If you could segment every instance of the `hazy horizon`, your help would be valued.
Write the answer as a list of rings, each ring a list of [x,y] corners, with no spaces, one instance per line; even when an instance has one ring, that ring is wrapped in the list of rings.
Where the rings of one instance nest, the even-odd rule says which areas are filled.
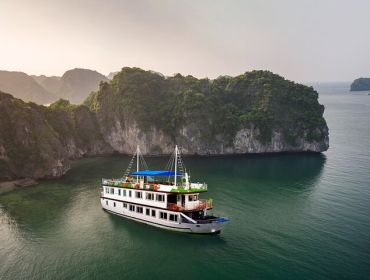
[[[370,46],[369,30],[370,22],[368,15],[370,2],[366,1],[295,1],[291,0],[279,1],[207,1],[96,1],[40,1],[13,0],[0,2],[0,8],[3,12],[0,22],[2,38],[0,57],[0,70],[21,71],[31,75],[61,76],[67,69],[84,68],[95,70],[105,75],[118,70],[125,66],[134,67],[157,71],[169,76],[178,73],[200,77],[216,78],[221,75],[229,75],[234,76],[250,70],[269,70],[291,80],[302,82],[349,82],[356,78],[370,76],[370,58],[367,53]]]

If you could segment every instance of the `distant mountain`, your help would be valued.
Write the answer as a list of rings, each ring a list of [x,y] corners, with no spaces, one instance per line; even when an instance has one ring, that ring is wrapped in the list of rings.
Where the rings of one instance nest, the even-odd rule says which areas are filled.
[[[61,77],[55,76],[51,76],[49,77],[44,75],[38,76],[32,75],[32,79],[33,78],[44,88],[48,91],[55,94],[59,91],[63,83]]]
[[[43,87],[39,84],[30,76],[25,73],[21,72],[0,71],[0,90],[11,94],[15,97],[20,98],[25,101],[31,101],[40,104],[44,104],[53,102],[57,100],[57,99],[53,94],[49,92]]]
[[[76,68],[71,70],[66,71],[61,78],[62,83],[59,89],[56,93],[58,97],[66,99],[75,104],[79,104],[83,102],[90,93],[97,90],[101,81],[108,81],[108,78],[101,74],[96,71],[85,69]]]
[[[31,101],[40,104],[45,104],[54,102],[59,98],[64,98],[75,104],[81,104],[92,91],[98,90],[101,81],[108,81],[108,78],[96,71],[76,68],[65,72],[62,77],[54,76],[47,76],[43,75],[39,76],[34,75],[30,76],[25,73],[21,72],[0,71],[0,90],[11,94],[15,97],[19,98],[25,101]]]
[[[370,78],[359,78],[355,80],[354,80],[351,86],[350,90],[353,91],[370,91]]]

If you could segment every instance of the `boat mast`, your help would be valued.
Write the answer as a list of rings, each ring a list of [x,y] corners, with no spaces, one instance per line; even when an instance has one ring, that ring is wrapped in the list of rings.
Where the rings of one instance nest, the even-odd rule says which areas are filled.
[[[176,144],[175,149],[175,169],[174,173],[175,177],[174,180],[174,184],[176,187],[177,179],[177,164],[178,148]]]
[[[139,145],[137,145],[136,158],[137,156],[137,170],[135,171],[139,172]],[[137,180],[137,184],[139,182],[138,178],[138,174],[136,177]]]

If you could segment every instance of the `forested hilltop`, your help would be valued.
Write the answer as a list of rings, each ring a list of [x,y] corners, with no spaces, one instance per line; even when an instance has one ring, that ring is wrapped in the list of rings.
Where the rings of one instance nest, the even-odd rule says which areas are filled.
[[[324,107],[318,103],[318,94],[310,87],[294,83],[268,71],[251,71],[235,77],[223,76],[213,80],[196,78],[177,74],[171,77],[166,77],[159,73],[135,68],[124,68],[109,82],[102,82],[98,91],[91,93],[83,105],[71,105],[68,101],[60,100],[49,107],[24,102],[7,94],[0,93],[0,180],[27,177],[41,178],[62,176],[69,168],[69,160],[86,155],[109,154],[114,152],[125,153],[132,153],[138,143],[145,154],[166,154],[171,153],[175,144],[181,145],[183,153],[206,155],[278,152],[321,152],[327,150],[329,145],[327,125],[323,117]]]
[[[190,153],[209,154],[227,153],[299,151],[325,151],[328,147],[328,130],[323,116],[324,106],[318,103],[318,94],[310,87],[294,83],[268,71],[251,71],[235,77],[223,76],[213,80],[196,78],[177,74],[171,77],[165,77],[159,73],[133,68],[123,68],[110,83],[102,83],[99,90],[89,96],[85,103],[90,109],[96,113],[104,136],[118,151],[127,152],[133,148],[133,142],[142,141],[148,153],[171,151],[175,142]],[[161,136],[163,146],[151,133]],[[130,134],[134,128],[140,130],[141,134]],[[128,136],[135,136],[132,143],[128,140]]]
[[[351,91],[370,91],[370,78],[359,78],[355,80],[354,80],[352,84],[351,85]]]

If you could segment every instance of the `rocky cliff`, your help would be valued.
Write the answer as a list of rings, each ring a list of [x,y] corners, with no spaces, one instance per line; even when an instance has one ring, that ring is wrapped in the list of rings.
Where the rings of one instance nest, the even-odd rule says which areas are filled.
[[[254,71],[245,73],[236,77],[220,77],[214,80],[195,78],[178,74],[172,77],[165,77],[159,73],[133,68],[124,68],[109,82],[101,83],[98,91],[92,93],[83,105],[72,105],[67,101],[61,100],[48,107],[27,103],[0,92],[0,180],[28,177],[38,178],[62,176],[69,168],[70,160],[87,155],[109,154],[115,152],[131,154],[139,143],[144,154],[171,154],[176,143],[181,147],[183,153],[205,155],[257,153],[302,152],[321,152],[327,150],[329,145],[327,125],[323,117],[324,107],[318,103],[318,94],[311,88],[288,81],[279,76],[267,71]]]
[[[143,152],[149,154],[166,154],[172,152],[175,143],[182,147],[182,151],[187,154],[218,154],[282,152],[319,152],[327,150],[329,145],[327,125],[323,117],[324,107],[318,103],[318,94],[311,88],[288,81],[279,76],[267,71],[252,71],[236,77],[220,77],[214,80],[198,79],[191,76],[184,77],[179,74],[166,78],[161,74],[134,68],[123,68],[110,83],[103,83],[98,91],[90,95],[85,103],[96,115],[105,141],[119,153],[131,153],[138,143],[142,148]]]
[[[70,105],[68,101],[61,100],[49,107],[40,106],[33,103],[26,103],[7,94],[0,92],[0,181],[29,177],[34,178],[45,178],[58,177],[64,174],[70,167],[70,159],[77,158],[86,155],[95,155],[105,153],[111,153],[113,150],[106,144],[101,135],[94,116],[85,105],[76,106]]]
[[[370,78],[359,78],[355,80],[354,80],[351,86],[350,90],[353,91],[370,91]]]

